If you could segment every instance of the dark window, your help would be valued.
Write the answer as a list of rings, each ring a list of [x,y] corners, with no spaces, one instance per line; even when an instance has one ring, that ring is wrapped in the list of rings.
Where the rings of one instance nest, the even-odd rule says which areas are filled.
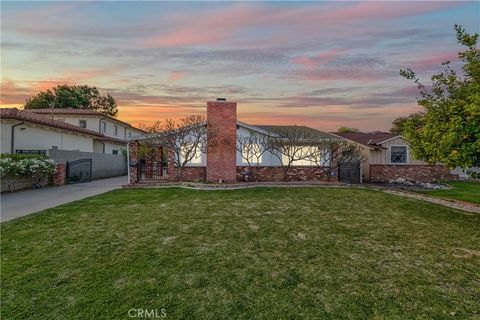
[[[85,120],[79,120],[79,126],[82,128],[86,128],[87,126],[87,121]]]
[[[407,147],[405,146],[392,146],[391,149],[391,163],[394,164],[403,164],[407,163]]]
[[[112,149],[112,154],[117,155],[118,154],[118,150],[114,149],[113,151]]]
[[[114,134],[117,135],[118,135],[118,126],[114,126]]]

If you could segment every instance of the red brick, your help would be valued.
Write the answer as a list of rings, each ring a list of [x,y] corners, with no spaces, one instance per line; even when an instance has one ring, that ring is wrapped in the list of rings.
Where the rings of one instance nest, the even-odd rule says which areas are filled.
[[[425,165],[370,165],[370,180],[373,182],[390,182],[400,178],[415,182],[417,181],[422,182],[430,182],[436,180],[445,180],[458,179],[458,175],[451,174],[448,167],[441,165],[431,165],[433,166]]]
[[[318,168],[314,166],[291,166],[287,174],[287,181],[328,181],[327,176]],[[284,181],[284,167],[276,166],[254,166],[250,168],[253,175],[253,181],[268,182]],[[242,173],[249,167],[238,166],[237,169],[237,180],[242,182],[243,178]],[[334,182],[338,181],[338,175],[330,178],[330,182]]]
[[[64,185],[66,180],[66,164],[64,163],[59,163],[61,164],[56,164],[56,171],[52,178],[52,185],[57,186]]]
[[[227,141],[236,141],[237,122],[236,111],[236,102],[217,101],[213,102],[207,102],[207,117],[209,129],[216,133],[211,140],[213,147],[207,151],[207,168],[206,173],[208,181],[218,182],[220,180],[227,182],[232,182],[236,181],[236,149],[230,144],[224,142]]]

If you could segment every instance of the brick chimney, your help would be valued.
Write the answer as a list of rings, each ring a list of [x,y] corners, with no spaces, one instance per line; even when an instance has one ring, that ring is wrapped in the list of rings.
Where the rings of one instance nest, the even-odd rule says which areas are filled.
[[[214,140],[214,148],[207,151],[207,180],[214,182],[221,180],[224,182],[232,182],[236,181],[236,151],[234,147],[225,143],[226,140],[236,142],[237,121],[236,112],[236,102],[228,102],[224,99],[220,98],[212,102],[207,102],[207,116],[208,124],[215,134]]]

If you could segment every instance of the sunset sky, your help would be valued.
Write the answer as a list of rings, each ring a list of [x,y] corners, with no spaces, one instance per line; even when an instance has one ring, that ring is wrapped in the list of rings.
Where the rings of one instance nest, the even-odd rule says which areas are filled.
[[[68,2],[1,2],[1,107],[20,107],[30,95],[58,84],[88,84],[114,96],[119,104],[119,118],[133,124],[148,123],[168,117],[177,118],[188,114],[205,112],[206,101],[221,97],[238,102],[238,120],[256,124],[302,124],[325,130],[334,130],[341,126],[356,127],[365,131],[388,130],[393,119],[419,110],[415,99],[418,94],[411,82],[399,76],[399,68],[411,67],[425,78],[441,68],[441,61],[455,59],[460,47],[456,42],[453,24],[461,24],[470,32],[479,32],[479,2],[386,1],[382,2]]]

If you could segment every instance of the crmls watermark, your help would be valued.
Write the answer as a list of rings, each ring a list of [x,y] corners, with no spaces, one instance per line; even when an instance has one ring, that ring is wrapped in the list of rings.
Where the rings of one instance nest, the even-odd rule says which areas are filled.
[[[128,316],[131,318],[149,319],[162,318],[166,318],[167,316],[166,309],[139,309],[133,308],[128,311]]]

